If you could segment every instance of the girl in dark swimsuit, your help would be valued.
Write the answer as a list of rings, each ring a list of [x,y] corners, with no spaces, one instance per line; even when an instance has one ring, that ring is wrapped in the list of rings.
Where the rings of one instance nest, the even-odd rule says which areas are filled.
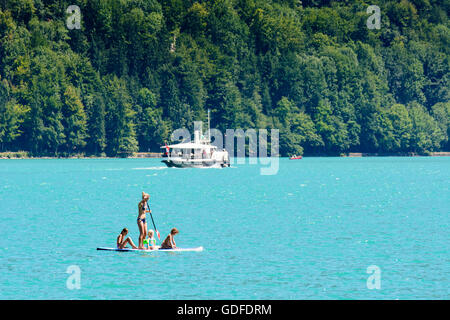
[[[137,249],[130,237],[126,238],[125,238],[128,233],[128,229],[126,228],[124,228],[119,235],[116,242],[117,249],[124,249],[128,243],[129,244],[130,244],[133,249]]]
[[[138,207],[138,214],[137,223],[140,234],[139,237],[139,249],[143,249],[143,241],[146,236],[147,232],[146,212],[152,212],[148,209],[148,205],[147,203],[150,197],[150,195],[144,192],[142,192],[142,200],[139,202]]]
[[[175,228],[173,228],[170,233],[166,238],[161,245],[161,249],[174,249],[176,248],[176,244],[174,238],[175,235],[179,233],[179,231]]]

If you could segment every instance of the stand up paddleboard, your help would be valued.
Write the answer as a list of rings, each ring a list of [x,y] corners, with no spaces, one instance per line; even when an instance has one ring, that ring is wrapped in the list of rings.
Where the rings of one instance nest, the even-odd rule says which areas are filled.
[[[128,252],[176,252],[193,251],[198,252],[203,251],[203,247],[201,246],[202,247],[190,248],[186,248],[166,249],[157,249],[153,250],[141,249],[137,249],[127,248],[123,249],[104,247],[100,247],[96,249],[99,250],[107,251]]]

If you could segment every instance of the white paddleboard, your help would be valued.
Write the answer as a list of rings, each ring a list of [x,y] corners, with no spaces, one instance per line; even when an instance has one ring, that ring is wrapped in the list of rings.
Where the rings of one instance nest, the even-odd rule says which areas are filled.
[[[200,247],[192,248],[186,248],[166,249],[157,249],[153,250],[141,249],[136,249],[128,248],[122,249],[107,247],[100,247],[96,249],[98,250],[110,251],[125,252],[131,252],[129,251],[138,252],[175,252],[190,251],[194,251],[198,252],[203,251],[203,247],[201,245]]]

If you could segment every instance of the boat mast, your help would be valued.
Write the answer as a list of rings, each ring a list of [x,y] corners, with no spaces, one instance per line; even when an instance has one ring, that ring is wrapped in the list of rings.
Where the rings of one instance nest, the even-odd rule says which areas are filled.
[[[209,144],[211,142],[210,135],[210,109],[208,109],[208,140]]]

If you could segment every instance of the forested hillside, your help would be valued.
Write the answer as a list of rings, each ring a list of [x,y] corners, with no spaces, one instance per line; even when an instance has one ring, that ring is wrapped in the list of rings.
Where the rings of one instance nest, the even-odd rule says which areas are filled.
[[[75,154],[115,156],[136,151],[157,151],[173,130],[182,127],[192,128],[192,121],[206,118],[207,108],[211,109],[213,127],[220,129],[275,128],[280,130],[280,154],[337,154],[343,152],[414,152],[424,154],[432,151],[449,150],[450,77],[450,52],[449,0],[354,1],[308,0],[197,0],[0,0],[0,151],[28,151],[34,155],[65,156]],[[81,10],[81,29],[68,29],[66,8],[76,4]],[[370,4],[381,8],[381,29],[369,29],[366,24],[370,15],[365,11]]]

